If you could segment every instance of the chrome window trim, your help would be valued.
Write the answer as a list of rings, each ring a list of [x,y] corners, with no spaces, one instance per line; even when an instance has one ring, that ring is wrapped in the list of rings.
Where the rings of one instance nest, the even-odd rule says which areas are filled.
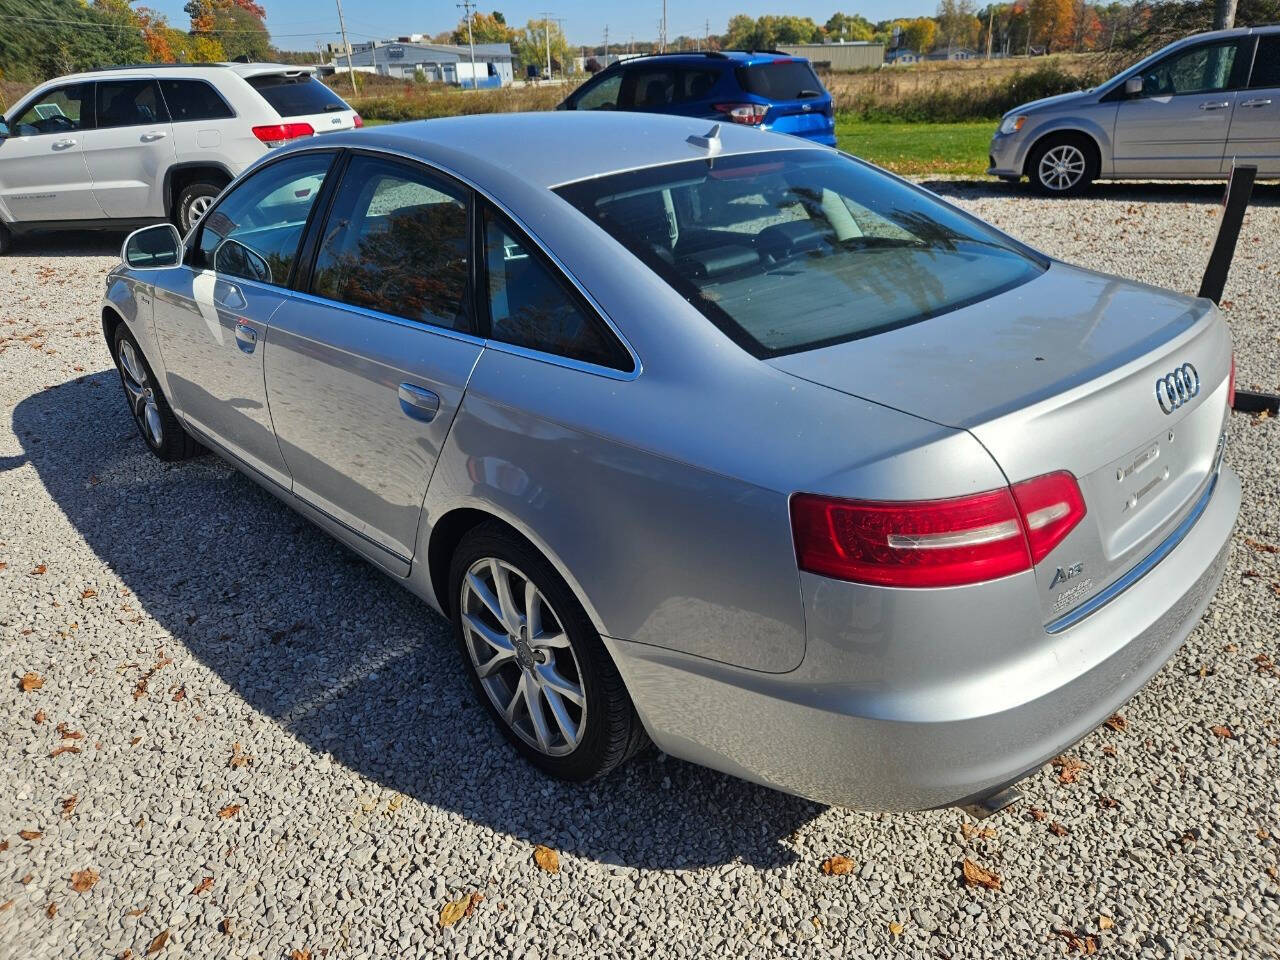
[[[1177,526],[1156,548],[1122,576],[1085,602],[1064,615],[1046,625],[1045,630],[1050,635],[1061,633],[1085,619],[1112,601],[1148,574],[1180,544],[1206,510],[1215,490],[1218,479],[1222,445],[1220,440],[1219,451],[1209,483],[1186,517]]]
[[[301,301],[350,312],[372,319],[390,323],[413,330],[432,333],[477,346],[484,347],[487,343],[486,339],[469,333],[422,321],[385,313],[368,308],[318,296],[301,290],[286,289],[284,292],[290,297]]]
[[[632,345],[600,304],[528,224],[505,204],[484,191],[470,178],[445,165],[402,151],[379,146],[367,146],[362,144],[355,146],[346,145],[338,149],[380,154],[409,161],[430,170],[437,170],[467,186],[477,196],[487,201],[512,220],[552,263],[560,273],[586,301],[615,336],[632,359],[634,370],[624,371],[575,360],[552,353],[519,347],[491,339],[482,340],[486,348],[620,381],[628,382],[636,380],[643,372],[643,363]],[[317,152],[333,151],[334,147],[317,147],[290,151],[286,156]],[[331,301],[320,298],[320,302],[345,306],[338,301]],[[386,315],[374,314],[381,319]]]

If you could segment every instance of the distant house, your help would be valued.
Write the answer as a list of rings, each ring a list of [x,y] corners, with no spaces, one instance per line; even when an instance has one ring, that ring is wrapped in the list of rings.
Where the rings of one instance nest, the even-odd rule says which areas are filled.
[[[915,51],[908,48],[896,48],[885,53],[885,63],[891,65],[900,65],[911,64],[919,62],[920,57]]]
[[[352,45],[351,64],[358,71],[411,80],[416,78],[462,86],[496,87],[510,84],[513,79],[513,54],[508,44],[475,44],[473,74],[471,47],[439,44],[407,39],[392,41],[370,41]],[[338,51],[333,58],[334,67],[340,70],[347,66],[347,55]]]
[[[965,61],[978,58],[978,54],[973,50],[966,48],[953,48],[949,49],[940,49],[928,54],[925,59],[932,61]]]

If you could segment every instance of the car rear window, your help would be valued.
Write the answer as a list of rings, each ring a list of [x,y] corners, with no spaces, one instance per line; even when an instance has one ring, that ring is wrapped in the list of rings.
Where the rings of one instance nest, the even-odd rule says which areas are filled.
[[[1038,276],[1048,264],[1012,239],[910,185],[833,151],[784,150],[664,165],[563,185],[556,192],[609,233],[742,347],[757,357],[768,358],[859,338],[935,317],[1001,293]]]
[[[822,96],[824,89],[809,63],[801,61],[776,61],[768,63],[737,68],[739,84],[745,92],[776,100],[807,99]]]
[[[282,118],[311,115],[352,109],[339,96],[314,77],[308,74],[294,76],[279,74],[248,77],[247,81],[277,112]]]

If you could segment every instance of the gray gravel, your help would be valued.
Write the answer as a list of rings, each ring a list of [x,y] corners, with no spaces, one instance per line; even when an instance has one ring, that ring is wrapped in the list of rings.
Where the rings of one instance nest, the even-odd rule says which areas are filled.
[[[473,701],[441,619],[212,456],[170,468],[150,458],[134,431],[99,331],[95,303],[119,239],[29,241],[0,265],[0,718],[7,755],[0,780],[0,959],[141,956],[161,932],[170,934],[155,956],[264,958],[463,956],[1055,956],[1094,945],[1108,957],[1280,957],[1280,677],[1253,661],[1262,653],[1278,661],[1280,556],[1249,544],[1280,544],[1280,436],[1274,423],[1233,417],[1229,458],[1243,475],[1247,497],[1224,586],[1185,648],[1123,711],[1123,730],[1099,729],[1071,752],[1088,766],[1068,785],[1049,766],[1024,781],[1025,802],[967,833],[959,811],[887,816],[821,807],[651,753],[604,782],[578,788],[549,781],[513,757]],[[1218,188],[1103,186],[1093,199],[1055,202],[984,185],[948,183],[931,186],[1055,256],[1191,291],[1207,255]],[[1251,212],[1228,292],[1242,383],[1280,387],[1280,193],[1269,186]],[[442,930],[441,908],[473,891],[483,895],[471,915]],[[965,858],[1003,878],[999,892],[963,885]],[[560,873],[543,873],[531,860],[538,842],[560,851]],[[835,854],[854,860],[848,876],[824,876],[819,864]],[[72,889],[72,874],[92,868],[100,877],[85,893]],[[43,677],[41,689],[19,689],[25,672]]]

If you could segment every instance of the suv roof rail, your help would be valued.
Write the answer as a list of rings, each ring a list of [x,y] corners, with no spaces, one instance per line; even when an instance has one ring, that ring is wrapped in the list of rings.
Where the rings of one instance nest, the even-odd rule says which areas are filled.
[[[609,67],[627,63],[634,60],[671,57],[695,57],[700,56],[717,59],[728,59],[722,51],[670,51],[658,53],[643,54],[616,61]]]
[[[756,54],[765,54],[786,57],[794,57],[794,55],[775,49],[750,49],[748,50],[733,50],[725,52]]]
[[[92,68],[76,72],[83,73],[93,73],[140,69],[180,69],[198,67],[217,67],[226,68],[230,65],[225,62],[191,62],[187,63],[148,63],[122,64]]]

